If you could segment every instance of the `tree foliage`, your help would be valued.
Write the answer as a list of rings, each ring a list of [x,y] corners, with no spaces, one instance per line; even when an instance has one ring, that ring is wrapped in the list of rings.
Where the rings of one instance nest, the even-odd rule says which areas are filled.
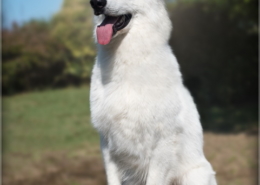
[[[65,47],[69,49],[73,57],[71,60],[66,61],[66,73],[72,75],[80,76],[82,78],[89,78],[91,69],[91,65],[95,54],[95,50],[93,42],[92,29],[93,31],[92,24],[92,10],[90,9],[89,2],[85,0],[65,0],[63,6],[62,11],[60,12],[53,18],[51,23],[52,25],[51,35],[58,39]]]
[[[252,125],[257,125],[258,74],[258,33],[257,0],[251,0],[238,1],[230,0],[220,1],[222,0],[208,2],[203,0],[190,3],[178,2],[169,8],[172,21],[174,26],[174,30],[170,42],[179,61],[184,77],[185,83],[192,93],[199,106],[203,119],[207,122],[213,121],[212,116],[223,116],[223,112],[227,113],[226,120],[214,119],[215,123],[209,123],[212,128],[213,124],[217,129],[227,130],[234,129],[235,126],[234,121],[243,123],[244,125],[238,124],[237,130],[246,128],[248,123]],[[206,129],[208,125],[204,125]]]
[[[65,0],[62,9],[50,22],[32,21],[20,27],[14,25],[12,30],[2,30],[3,46],[3,94],[9,94],[29,90],[48,88],[79,84],[89,81],[91,70],[93,63],[95,52],[92,35],[92,14],[88,2],[81,0]]]

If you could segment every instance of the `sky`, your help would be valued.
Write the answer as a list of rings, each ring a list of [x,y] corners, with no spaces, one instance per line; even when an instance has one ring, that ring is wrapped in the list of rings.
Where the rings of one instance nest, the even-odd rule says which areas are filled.
[[[51,16],[58,12],[61,8],[63,1],[64,0],[2,0],[2,26],[5,28],[11,28],[13,22],[17,22],[20,25],[32,19],[34,19],[47,20],[51,18]]]

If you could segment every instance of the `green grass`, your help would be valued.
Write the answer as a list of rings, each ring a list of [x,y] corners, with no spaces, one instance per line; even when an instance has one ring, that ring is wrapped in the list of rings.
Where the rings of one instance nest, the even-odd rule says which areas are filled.
[[[50,90],[42,92],[36,92],[21,94],[9,97],[4,97],[3,100],[3,148],[4,154],[25,153],[34,153],[46,151],[67,150],[71,150],[87,143],[96,145],[98,141],[98,136],[96,132],[92,127],[90,123],[89,96],[89,87],[82,87],[78,88],[71,88],[59,90]]]

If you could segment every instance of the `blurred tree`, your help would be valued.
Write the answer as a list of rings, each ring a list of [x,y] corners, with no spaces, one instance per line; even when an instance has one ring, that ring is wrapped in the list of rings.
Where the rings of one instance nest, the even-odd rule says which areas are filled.
[[[20,27],[14,25],[12,30],[2,30],[3,42],[3,93],[8,94],[26,90],[40,89],[70,85],[77,85],[85,82],[89,82],[90,78],[91,70],[93,64],[95,53],[92,35],[92,13],[90,10],[89,2],[84,0],[65,0],[62,9],[50,22],[32,21]]]
[[[205,128],[214,127],[221,130],[230,130],[235,129],[239,130],[247,128],[249,122],[257,127],[258,74],[258,33],[257,0],[251,0],[240,1],[226,0],[224,1],[220,0],[210,1],[199,0],[195,1],[180,1],[169,7],[172,21],[175,28],[170,42],[178,59],[182,69],[185,83],[192,93],[198,105],[204,121],[208,123],[213,120],[216,122],[204,125]],[[219,119],[225,112],[229,113],[224,120]],[[234,124],[234,122],[241,122],[241,124]]]
[[[65,0],[63,6],[62,10],[53,18],[51,23],[52,27],[51,34],[61,42],[66,47],[70,50],[73,56],[71,59],[66,61],[66,69],[64,72],[69,75],[78,76],[82,78],[89,78],[91,71],[95,54],[95,50],[93,41],[92,20],[93,13],[89,5],[89,1],[83,0]]]
[[[37,88],[43,88],[51,85],[56,82],[56,74],[59,74],[64,66],[63,63],[64,58],[63,53],[69,53],[66,48],[65,48],[53,38],[49,35],[49,24],[45,22],[33,21],[20,28],[14,25],[12,32],[7,30],[2,31],[3,45],[2,49],[3,65],[3,76],[2,80],[3,84],[3,94],[18,92],[16,91],[31,90]]]

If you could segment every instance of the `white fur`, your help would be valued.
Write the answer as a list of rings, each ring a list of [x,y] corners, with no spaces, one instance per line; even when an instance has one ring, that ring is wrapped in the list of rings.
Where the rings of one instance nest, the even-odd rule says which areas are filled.
[[[171,24],[162,0],[107,0],[105,14],[112,15],[118,15],[130,13],[134,16],[128,26],[116,34],[108,45],[104,46],[98,45],[98,56],[93,71],[91,85],[91,108],[93,124],[100,134],[102,151],[107,175],[108,185],[216,185],[215,176],[211,166],[204,156],[203,151],[203,135],[198,113],[192,98],[183,84],[178,64],[168,44],[171,31]],[[101,15],[96,18],[96,27],[105,18]]]

